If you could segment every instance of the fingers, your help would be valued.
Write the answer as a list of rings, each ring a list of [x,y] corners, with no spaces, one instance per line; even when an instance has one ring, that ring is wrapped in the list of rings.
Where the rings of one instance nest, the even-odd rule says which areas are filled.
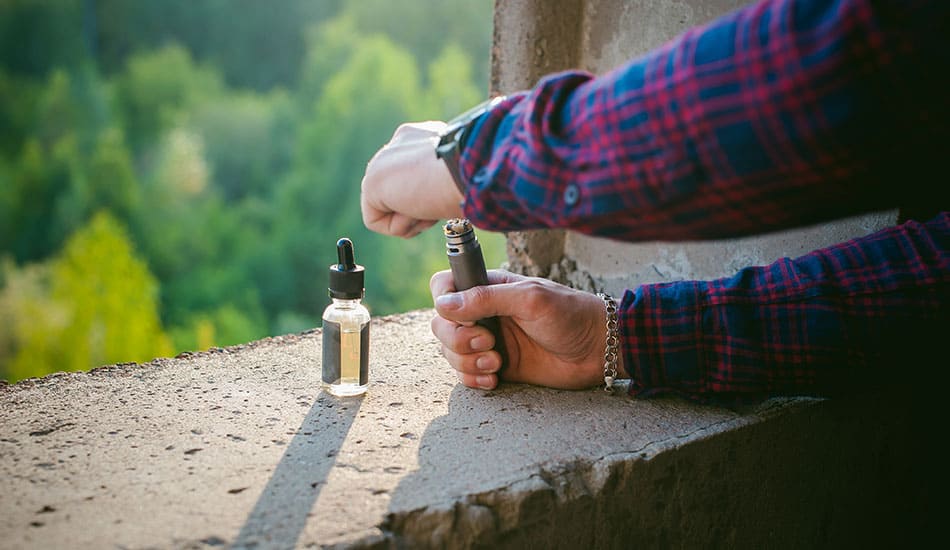
[[[461,383],[468,387],[483,389],[493,389],[499,384],[498,372],[502,364],[501,355],[494,351],[495,337],[488,329],[472,323],[480,317],[457,322],[437,315],[431,323],[432,332],[442,344],[442,352],[445,358],[456,371],[457,376]],[[442,296],[458,296],[463,293],[456,293],[452,274],[449,269],[434,274],[430,280],[430,290],[437,303]],[[526,280],[525,277],[502,270],[492,270],[488,272],[489,286],[480,288],[492,288],[499,285],[513,284]],[[477,296],[470,299],[478,300]]]
[[[430,279],[430,290],[434,300],[440,296],[451,292],[455,292],[455,287],[452,274],[450,270],[446,270],[434,273]],[[488,279],[490,285],[510,283],[527,279],[526,277],[503,270],[488,270]]]
[[[439,132],[446,125],[436,120],[422,123],[404,124],[398,128],[389,143],[382,147],[369,161],[362,181],[360,202],[364,225],[371,230],[379,233],[404,237],[412,237],[439,220],[460,215],[462,198],[445,163],[437,158],[434,151]]]
[[[394,213],[389,217],[387,230],[390,235],[403,237],[412,234],[417,223],[417,219],[398,213]]]
[[[497,352],[492,351],[475,354],[458,354],[443,345],[442,351],[443,355],[456,372],[458,378],[465,386],[483,389],[492,389],[497,386],[499,378],[497,374],[500,364],[500,357]]]
[[[476,375],[456,371],[457,377],[462,384],[468,387],[487,390],[494,389],[498,384],[498,379],[497,375],[491,374],[480,374]]]
[[[431,321],[431,329],[436,338],[448,349],[459,354],[469,354],[488,351],[494,347],[494,337],[488,329],[477,325],[462,325],[437,316]]]
[[[435,308],[441,317],[460,323],[497,316],[529,318],[536,316],[538,307],[544,307],[544,301],[540,298],[546,291],[545,284],[535,279],[522,279],[515,278],[508,282],[479,286],[460,292],[445,292],[435,297]]]
[[[436,223],[436,221],[430,220],[420,220],[401,214],[395,213],[389,218],[387,232],[389,235],[407,238],[412,238],[419,234]]]
[[[450,270],[444,270],[435,273],[431,276],[429,285],[430,287],[430,292],[434,300],[440,296],[449,292],[454,292],[455,290],[454,282],[452,274]]]
[[[494,345],[494,338],[488,330],[477,326],[463,326],[436,316],[431,325],[433,334],[442,342],[442,354],[455,370],[460,381],[470,388],[492,389],[498,385],[497,371],[501,368],[501,356],[490,348]]]
[[[447,359],[454,369],[461,373],[475,375],[492,374],[496,374],[499,369],[500,359],[498,352],[491,351],[477,354],[458,354],[444,347],[443,348],[443,355]]]

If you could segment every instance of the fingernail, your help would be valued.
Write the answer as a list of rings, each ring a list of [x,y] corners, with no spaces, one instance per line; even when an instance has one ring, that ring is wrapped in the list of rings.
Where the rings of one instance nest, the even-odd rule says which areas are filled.
[[[484,336],[478,336],[471,339],[470,344],[472,351],[486,351],[490,349],[490,343],[488,338]]]
[[[457,293],[447,293],[436,298],[436,306],[442,309],[455,310],[462,306],[462,297]]]
[[[493,371],[495,366],[494,361],[491,357],[486,355],[479,357],[476,361],[476,366],[479,370],[486,371]]]
[[[476,383],[480,388],[487,389],[492,389],[492,377],[487,375],[481,375],[476,377]]]

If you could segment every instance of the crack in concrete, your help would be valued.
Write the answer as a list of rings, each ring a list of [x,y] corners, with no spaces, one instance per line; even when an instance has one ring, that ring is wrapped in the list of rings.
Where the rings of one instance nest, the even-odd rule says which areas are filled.
[[[688,438],[696,434],[707,431],[718,426],[731,423],[740,422],[740,424],[733,426],[737,428],[749,424],[749,422],[741,423],[739,418],[730,418],[711,423],[682,434],[678,434],[659,440],[651,441],[636,449],[619,453],[612,453],[602,456],[601,459],[610,459],[613,457],[627,457],[641,454],[651,447],[657,447],[671,442]],[[640,457],[645,459],[645,456]]]
[[[51,427],[44,430],[40,430],[29,432],[29,436],[42,436],[47,435],[62,428],[74,425],[74,423],[70,422],[66,422]]]

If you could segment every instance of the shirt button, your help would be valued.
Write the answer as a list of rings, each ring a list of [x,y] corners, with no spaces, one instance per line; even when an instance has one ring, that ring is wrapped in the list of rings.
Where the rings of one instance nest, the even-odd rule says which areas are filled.
[[[576,204],[579,198],[580,193],[578,188],[575,184],[571,184],[565,189],[563,197],[564,201],[567,206],[572,206]]]

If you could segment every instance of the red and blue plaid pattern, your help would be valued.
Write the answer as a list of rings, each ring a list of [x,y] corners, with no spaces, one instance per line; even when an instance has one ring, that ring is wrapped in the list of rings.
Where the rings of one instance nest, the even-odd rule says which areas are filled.
[[[643,396],[671,392],[691,397],[741,402],[776,395],[834,395],[873,385],[892,384],[915,378],[907,373],[913,369],[931,370],[926,366],[936,361],[936,370],[947,369],[944,341],[950,336],[950,214],[945,212],[927,223],[909,222],[793,259],[783,259],[764,267],[747,267],[732,277],[706,282],[681,282],[647,285],[626,292],[621,305],[625,365],[633,378],[632,393]]]
[[[950,157],[950,106],[942,82],[949,71],[950,1],[772,0],[759,2],[682,35],[662,47],[599,78],[578,70],[545,77],[532,91],[514,94],[475,125],[459,163],[468,185],[463,212],[477,225],[494,231],[560,227],[621,240],[676,240],[732,237],[803,225],[896,206],[902,194],[932,193],[935,210],[946,209],[946,169],[936,185],[928,177]],[[633,392],[677,391],[690,396],[834,392],[854,385],[855,375],[885,354],[885,326],[894,325],[916,343],[925,321],[947,320],[948,246],[948,219],[945,213],[923,226],[917,222],[766,267],[750,268],[722,281],[645,285],[623,298],[626,359],[635,380]]]

